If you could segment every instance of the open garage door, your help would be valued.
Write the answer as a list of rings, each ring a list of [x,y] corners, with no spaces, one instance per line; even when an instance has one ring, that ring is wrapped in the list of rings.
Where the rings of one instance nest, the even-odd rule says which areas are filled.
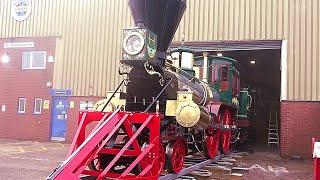
[[[197,51],[198,52],[205,52],[210,51],[208,52],[219,51],[229,51],[250,50],[260,50],[281,49],[282,44],[282,40],[254,40],[252,41],[201,41],[193,42],[191,41],[187,42],[183,42],[184,45]],[[182,42],[175,42],[169,47],[173,48],[177,48],[175,47],[181,46]]]
[[[273,121],[278,120],[278,127],[280,127],[280,105],[281,83],[281,63],[283,42],[279,40],[262,40],[260,41],[226,41],[204,42],[184,42],[184,46],[185,46],[194,50],[199,54],[196,55],[202,55],[202,52],[207,52],[212,55],[216,55],[218,54],[227,57],[235,58],[240,64],[241,80],[241,87],[250,87],[255,89],[255,103],[256,117],[252,124],[251,138],[256,149],[262,148],[264,149],[268,146],[269,128],[269,120]],[[174,48],[182,45],[181,43],[177,42],[170,47]],[[272,144],[273,147],[279,147],[275,144]],[[280,128],[278,138],[280,141]]]

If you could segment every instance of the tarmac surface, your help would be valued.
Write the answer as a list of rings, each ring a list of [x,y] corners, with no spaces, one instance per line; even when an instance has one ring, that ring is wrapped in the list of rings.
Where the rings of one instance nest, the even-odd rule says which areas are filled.
[[[13,180],[21,179],[26,180],[41,180],[45,179],[52,170],[65,159],[69,145],[67,144],[52,142],[23,141],[15,140],[0,139],[0,179]]]
[[[0,139],[0,179],[13,180],[19,179],[28,180],[37,180],[44,179],[64,160],[70,144],[66,144],[57,142],[48,142],[26,141],[14,140]],[[250,171],[244,174],[244,179],[257,179],[261,180],[278,179],[312,179],[313,164],[312,160],[290,160],[282,159],[278,156],[278,152],[263,149],[256,150],[254,154],[250,154],[248,158],[241,162],[241,166],[244,167],[250,168]]]

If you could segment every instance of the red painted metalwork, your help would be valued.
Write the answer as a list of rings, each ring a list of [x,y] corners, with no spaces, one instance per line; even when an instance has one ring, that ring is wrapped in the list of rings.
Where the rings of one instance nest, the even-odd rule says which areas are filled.
[[[215,135],[209,136],[207,136],[204,143],[205,143],[204,146],[204,152],[207,157],[211,159],[213,159],[217,156],[218,152],[219,143],[220,137],[220,130],[216,130]]]
[[[225,130],[221,132],[222,148],[224,154],[228,154],[230,153],[230,149],[231,137],[232,133],[231,130]],[[228,126],[232,125],[232,117],[230,112],[227,108],[220,117],[221,119],[222,117],[222,122],[224,126]]]
[[[167,163],[168,167],[167,168],[169,172],[178,173],[183,167],[185,159],[186,153],[186,145],[185,141],[180,140],[176,140],[176,141],[170,141],[166,148],[166,153],[168,162]]]
[[[314,157],[314,180],[320,180],[320,158]],[[312,151],[314,151],[314,145],[316,141],[316,138],[312,138]]]
[[[164,154],[162,146],[160,144],[160,118],[158,114],[144,113],[135,113],[117,112],[113,113],[89,112],[84,112],[79,114],[79,127],[69,152],[70,156],[53,174],[52,179],[79,179],[80,175],[88,175],[97,177],[97,179],[113,178],[122,179],[156,179],[160,174],[164,165]],[[108,144],[113,137],[118,137],[119,129],[126,134],[129,139],[125,144],[120,147],[116,146],[110,146]],[[100,120],[100,121],[92,133],[85,140],[86,134],[85,129],[88,124]],[[120,172],[113,170],[118,164],[128,159],[132,159],[132,162]],[[144,145],[140,146],[138,140],[143,132],[148,132],[148,136]],[[138,169],[140,172],[133,172],[134,168]]]
[[[219,149],[220,135],[221,137],[221,130],[219,129],[215,129],[211,127],[208,127],[206,131],[207,136],[205,140],[204,139],[203,149],[204,147],[204,152],[207,158],[212,159],[213,159],[217,156]],[[220,118],[214,118],[215,124],[220,124]],[[217,106],[215,107],[221,107],[219,106],[221,105]],[[218,110],[216,110],[217,112],[218,114]],[[213,106],[212,109],[210,110],[213,110]]]

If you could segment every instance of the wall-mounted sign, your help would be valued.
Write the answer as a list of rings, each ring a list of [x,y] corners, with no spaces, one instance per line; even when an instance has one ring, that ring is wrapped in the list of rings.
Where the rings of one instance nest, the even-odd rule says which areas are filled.
[[[50,101],[48,100],[44,100],[43,103],[43,109],[49,109],[50,107]]]
[[[83,111],[92,111],[93,110],[94,102],[86,101],[80,101],[80,110]]]
[[[13,48],[25,48],[34,47],[34,42],[15,42],[11,43],[4,43],[3,47],[6,49]]]
[[[74,101],[70,101],[69,107],[72,108],[76,107],[75,106],[75,102]]]
[[[12,0],[11,5],[11,14],[14,19],[18,21],[23,21],[27,19],[30,15],[32,10],[32,0]]]
[[[52,56],[48,56],[48,62],[54,62],[54,57]]]
[[[4,112],[6,111],[6,105],[2,105],[1,107],[1,111]]]

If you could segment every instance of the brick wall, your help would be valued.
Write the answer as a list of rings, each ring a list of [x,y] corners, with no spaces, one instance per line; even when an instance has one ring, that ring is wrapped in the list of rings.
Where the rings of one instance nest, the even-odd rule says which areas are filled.
[[[41,140],[47,141],[49,137],[50,118],[51,114],[50,110],[42,109],[42,115],[34,115],[34,98],[41,98],[44,100],[51,100],[51,96],[48,94],[51,87],[47,87],[47,83],[48,81],[52,82],[53,76],[54,63],[46,62],[46,69],[38,70],[26,70],[21,68],[22,64],[22,55],[23,51],[46,51],[47,58],[55,55],[56,38],[12,38],[8,39],[0,39],[0,57],[4,52],[8,52],[8,56],[10,57],[10,61],[7,65],[0,62],[0,138],[5,138]],[[14,42],[30,42],[34,42],[35,47],[29,48],[16,48],[4,49],[3,43]],[[26,97],[26,114],[18,114],[18,97]],[[6,105],[6,111],[1,113],[1,105]]]
[[[281,149],[281,156],[285,157],[289,157],[293,155],[301,155],[305,158],[311,158],[312,151],[311,148],[311,137],[320,137],[320,102],[312,102],[290,101],[283,101],[281,104],[281,145],[280,143]]]

